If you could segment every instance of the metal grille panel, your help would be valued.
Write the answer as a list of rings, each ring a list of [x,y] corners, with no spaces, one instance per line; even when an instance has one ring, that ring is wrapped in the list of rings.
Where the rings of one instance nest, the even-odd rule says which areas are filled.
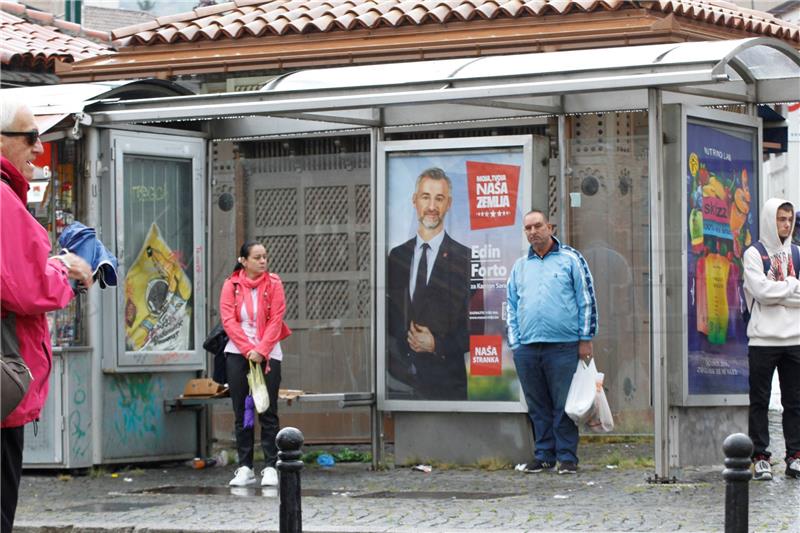
[[[309,282],[306,284],[307,298],[307,318],[311,320],[325,320],[347,318],[349,315],[349,283],[346,279],[337,281],[325,281]]]
[[[357,258],[356,256],[357,266],[359,271],[368,271],[370,266],[370,259],[371,255],[370,250],[370,233],[361,232],[356,234],[356,248]]]
[[[309,225],[322,225],[347,224],[348,220],[348,195],[347,186],[337,186],[311,187],[305,188],[305,223]]]
[[[370,185],[356,185],[355,191],[356,199],[356,224],[369,224],[371,211],[371,189]]]
[[[357,308],[358,318],[369,318],[370,314],[370,284],[369,280],[359,280],[357,286],[357,294],[358,298],[357,303]]]
[[[259,235],[256,239],[263,243],[267,251],[268,263],[268,270],[279,273],[294,273],[298,272],[298,240],[296,235]]]
[[[257,227],[277,227],[296,226],[298,222],[298,213],[297,190],[294,188],[275,188],[273,189],[257,189],[255,192],[255,223]]]
[[[345,271],[349,270],[348,265],[348,237],[347,233],[328,233],[326,234],[316,234],[306,235],[305,240],[305,249],[310,252],[306,254],[306,272],[330,272]]]
[[[549,217],[551,221],[557,220],[558,212],[558,176],[549,176],[548,183],[548,205]]]
[[[283,284],[285,293],[286,307],[284,318],[286,320],[295,320],[299,318],[298,291],[298,282],[288,282],[284,281]]]

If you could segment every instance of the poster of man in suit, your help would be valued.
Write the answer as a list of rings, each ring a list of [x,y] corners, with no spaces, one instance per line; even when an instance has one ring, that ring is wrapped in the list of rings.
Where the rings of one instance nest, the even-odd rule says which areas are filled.
[[[514,223],[522,214],[517,201],[523,157],[522,149],[482,149],[390,154],[387,158],[386,208],[386,398],[390,400],[452,401],[519,401],[519,393],[510,350],[505,339],[505,294],[508,272],[521,251],[520,237]]]

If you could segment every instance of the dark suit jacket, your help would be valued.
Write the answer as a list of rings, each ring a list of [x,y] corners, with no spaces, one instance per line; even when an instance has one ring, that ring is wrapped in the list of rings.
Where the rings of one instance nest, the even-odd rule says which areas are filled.
[[[388,371],[391,376],[413,387],[415,394],[411,399],[452,400],[467,400],[467,381],[464,354],[469,351],[469,332],[468,323],[470,292],[470,249],[454,240],[446,234],[438,251],[428,284],[412,305],[409,293],[410,270],[412,265],[416,237],[391,250],[388,259],[387,287],[388,335]],[[435,340],[435,354],[419,354],[412,351],[407,344],[407,333],[412,320],[418,324],[430,328]],[[388,390],[389,399],[404,399],[408,398]]]

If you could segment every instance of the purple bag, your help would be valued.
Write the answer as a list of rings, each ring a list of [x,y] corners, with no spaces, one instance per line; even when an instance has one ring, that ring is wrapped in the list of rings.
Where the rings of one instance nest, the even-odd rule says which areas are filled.
[[[255,406],[254,401],[251,395],[248,395],[245,400],[245,407],[243,425],[244,428],[250,428],[254,427],[255,415]]]

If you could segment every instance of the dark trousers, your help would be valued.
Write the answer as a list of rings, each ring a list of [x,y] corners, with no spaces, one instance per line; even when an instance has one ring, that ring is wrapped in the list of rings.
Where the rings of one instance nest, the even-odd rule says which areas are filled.
[[[8,533],[12,531],[18,499],[19,488],[22,470],[24,437],[24,426],[9,428],[4,428],[0,430],[2,438],[0,453],[2,454],[0,496],[2,511],[2,533]]]
[[[253,469],[254,441],[254,427],[244,428],[245,399],[249,394],[249,386],[247,382],[247,374],[249,370],[248,360],[242,354],[226,353],[226,369],[235,418],[235,433],[239,466],[247,466]],[[281,379],[281,362],[276,360],[269,360],[270,372],[265,376],[270,405],[267,411],[258,415],[258,419],[261,430],[261,444],[264,454],[266,466],[275,466],[277,459],[277,448],[275,440],[279,429],[279,420],[277,412],[278,395]],[[266,367],[263,362],[260,367]]]
[[[754,445],[754,455],[764,455],[770,458],[769,445],[768,410],[773,376],[776,368],[778,372],[783,410],[782,424],[785,441],[787,458],[800,452],[800,346],[750,346],[748,355],[749,361],[749,435]]]
[[[533,427],[535,442],[535,458],[541,461],[553,463],[556,459],[561,462],[578,462],[577,453],[579,438],[578,428],[565,412],[566,399],[578,361],[578,342],[568,342],[566,343],[537,343],[522,345],[514,351],[514,362],[529,411],[529,416]]]

